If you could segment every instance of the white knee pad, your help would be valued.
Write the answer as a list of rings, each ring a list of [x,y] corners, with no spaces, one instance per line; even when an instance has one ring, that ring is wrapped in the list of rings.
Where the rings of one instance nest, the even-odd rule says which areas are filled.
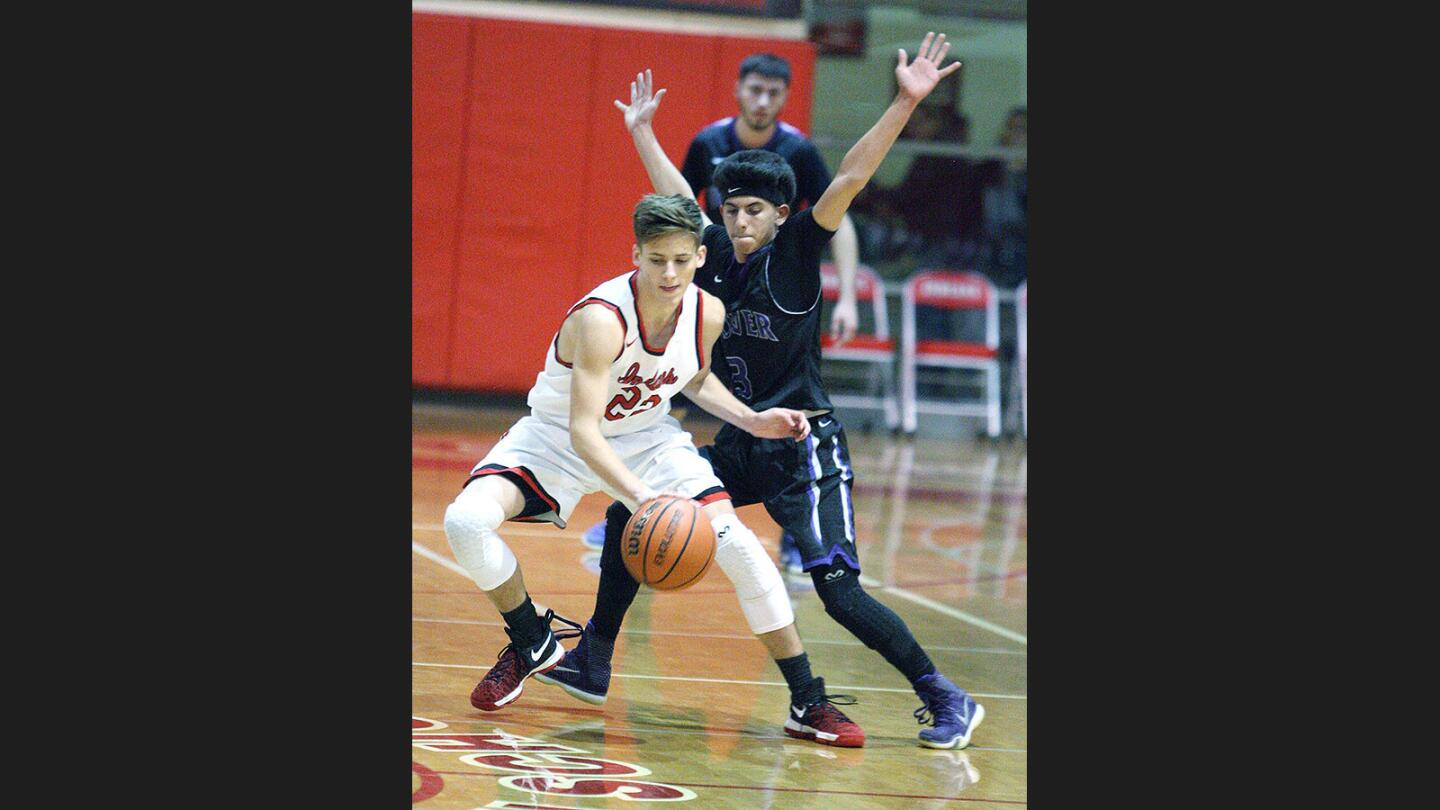
[[[742,610],[753,633],[758,635],[780,629],[794,622],[793,610],[779,571],[753,533],[733,513],[715,517],[711,522],[717,541],[715,557],[722,570],[735,586]]]
[[[517,562],[512,552],[494,530],[504,521],[504,510],[491,499],[483,497],[462,498],[451,503],[445,512],[444,526],[449,543],[457,560],[482,590],[489,591],[499,587],[513,575],[517,567]]]

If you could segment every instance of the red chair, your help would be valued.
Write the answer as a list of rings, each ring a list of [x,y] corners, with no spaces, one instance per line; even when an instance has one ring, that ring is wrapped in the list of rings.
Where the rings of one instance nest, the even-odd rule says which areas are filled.
[[[1001,429],[998,302],[995,287],[984,275],[969,271],[922,270],[908,278],[902,293],[901,387],[904,431],[915,432],[918,412],[985,418],[988,436],[999,437]],[[917,368],[921,366],[976,370],[983,375],[983,396],[981,400],[920,400],[917,395]],[[959,312],[971,317],[984,316],[984,342],[949,339],[918,339],[916,332],[916,307],[935,308],[944,313]]]
[[[900,421],[893,367],[896,342],[889,335],[887,311],[883,284],[874,271],[863,265],[858,265],[855,279],[857,310],[868,302],[873,312],[873,333],[858,331],[853,339],[836,348],[828,329],[828,316],[821,326],[827,329],[821,336],[822,358],[828,361],[843,361],[869,364],[868,393],[830,393],[830,399],[835,405],[883,410],[887,427],[891,429],[898,427]],[[823,263],[821,267],[823,299],[832,303],[839,299],[839,276],[831,263]]]

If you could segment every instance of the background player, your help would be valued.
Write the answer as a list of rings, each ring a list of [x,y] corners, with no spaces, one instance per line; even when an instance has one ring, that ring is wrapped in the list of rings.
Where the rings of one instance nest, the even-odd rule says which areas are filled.
[[[739,113],[704,127],[690,142],[681,171],[691,190],[697,191],[710,219],[719,221],[722,196],[712,182],[716,166],[727,156],[746,149],[764,149],[782,156],[795,172],[797,194],[792,206],[813,205],[831,182],[831,176],[816,146],[797,128],[779,120],[786,101],[792,74],[788,61],[771,53],[750,54],[741,63],[734,91]],[[855,279],[858,256],[858,240],[851,218],[845,213],[831,243],[839,284],[839,297],[832,311],[831,332],[837,346],[853,338],[858,326]],[[792,536],[787,531],[781,537],[780,556],[781,566],[793,573],[802,572],[802,561]],[[586,543],[597,548],[603,544],[604,522],[585,531]]]
[[[555,667],[564,653],[549,625],[554,613],[537,616],[516,558],[495,530],[510,519],[552,521],[562,528],[581,496],[602,490],[632,509],[663,491],[697,499],[716,536],[715,561],[734,584],[747,622],[776,660],[797,698],[808,701],[806,719],[811,735],[828,735],[835,745],[862,745],[864,733],[828,702],[821,679],[812,678],[780,574],[752,532],[739,521],[720,482],[669,411],[669,400],[682,390],[699,406],[738,428],[792,445],[809,436],[809,424],[801,412],[771,407],[758,414],[737,400],[709,371],[711,350],[723,327],[724,307],[716,298],[691,284],[696,268],[704,264],[707,249],[700,245],[703,217],[693,197],[648,195],[634,208],[636,270],[602,283],[568,311],[527,400],[532,413],[515,424],[478,464],[445,515],[444,528],[456,558],[503,616],[511,643],[502,648],[498,661],[472,691],[471,704],[491,712],[519,698],[525,678]]]
[[[831,182],[831,176],[816,146],[797,128],[779,119],[786,101],[792,74],[788,61],[774,54],[756,53],[742,60],[734,90],[740,114],[716,122],[702,129],[690,142],[681,171],[690,188],[704,195],[703,205],[710,219],[720,221],[721,192],[713,183],[714,168],[727,156],[746,149],[763,149],[781,155],[795,173],[797,193],[792,205],[797,209],[814,204]],[[840,294],[832,313],[831,332],[839,344],[852,339],[859,324],[854,282],[858,258],[858,240],[851,218],[845,213],[831,243],[836,269],[840,282]]]
[[[965,747],[985,714],[982,706],[937,671],[900,617],[861,588],[850,497],[853,476],[843,430],[821,385],[819,370],[820,253],[849,205],[876,170],[920,100],[961,64],[938,69],[950,47],[943,36],[929,33],[912,64],[900,49],[895,73],[899,92],[880,119],[847,153],[835,178],[812,207],[792,216],[789,203],[796,191],[790,166],[772,153],[754,149],[729,156],[717,168],[715,182],[722,189],[724,226],[708,225],[703,235],[710,266],[696,280],[727,303],[727,325],[718,349],[737,397],[755,407],[778,406],[819,412],[803,455],[790,446],[747,437],[727,426],[720,430],[713,445],[701,449],[739,506],[761,501],[778,524],[793,534],[828,614],[907,677],[923,703],[915,717],[933,726],[920,732],[921,744],[938,748]],[[551,676],[557,680],[586,680],[597,690],[615,633],[639,586],[620,565],[607,566],[604,556],[595,612],[580,641]],[[632,84],[631,105],[620,104],[646,170],[658,191],[685,193],[686,181],[665,156],[650,125],[664,90],[654,95],[648,71]],[[617,545],[629,511],[617,502],[607,512],[606,548]]]

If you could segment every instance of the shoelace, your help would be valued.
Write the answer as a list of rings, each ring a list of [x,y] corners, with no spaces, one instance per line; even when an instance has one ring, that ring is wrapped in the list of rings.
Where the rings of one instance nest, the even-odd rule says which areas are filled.
[[[553,609],[547,609],[542,619],[542,623],[548,628],[552,620],[557,620],[563,624],[568,625],[574,629],[554,632],[554,637],[558,640],[582,637],[583,629],[580,624],[555,613]]]
[[[507,651],[512,653],[515,649],[512,631],[506,626],[505,631],[512,641],[503,646],[497,655],[497,664],[486,674],[485,680],[494,680],[509,676],[511,670],[519,666],[519,657],[518,653],[507,656]],[[569,625],[574,630],[563,630],[552,633],[557,641],[582,636],[582,630],[579,624],[556,614],[553,609],[547,609],[541,620],[543,625],[548,629],[553,619],[557,620],[564,624]]]
[[[933,726],[936,718],[935,709],[943,710],[948,709],[953,713],[958,713],[958,707],[952,706],[949,695],[933,698],[921,695],[923,705],[912,712],[917,720],[917,724],[922,725],[929,724]]]
[[[854,696],[841,694],[822,694],[821,699],[812,705],[824,714],[833,716],[844,722],[850,722],[849,718],[835,706],[840,705],[856,705],[858,701]]]

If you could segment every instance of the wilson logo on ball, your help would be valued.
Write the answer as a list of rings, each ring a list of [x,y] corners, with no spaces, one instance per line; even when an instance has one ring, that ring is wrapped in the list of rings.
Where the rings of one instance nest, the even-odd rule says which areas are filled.
[[[653,513],[665,504],[657,499],[649,503],[648,507],[633,516],[627,524],[626,539],[626,555],[638,555],[640,551],[640,539],[646,526],[651,519]]]
[[[659,590],[678,590],[690,586],[703,577],[714,558],[715,538],[712,529],[700,516],[700,506],[693,499],[671,496],[660,496],[641,505],[626,524],[622,535],[625,539],[621,557],[627,571],[638,582]]]
[[[666,553],[679,526],[681,521],[686,516],[677,510],[672,516],[666,528],[665,533],[657,549],[653,558],[653,564],[657,566],[663,564]]]

